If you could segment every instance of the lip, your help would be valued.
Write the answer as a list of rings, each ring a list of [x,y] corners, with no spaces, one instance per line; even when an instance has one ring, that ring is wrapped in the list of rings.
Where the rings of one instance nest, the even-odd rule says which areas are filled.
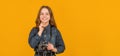
[[[41,19],[46,20],[48,18],[43,18]]]

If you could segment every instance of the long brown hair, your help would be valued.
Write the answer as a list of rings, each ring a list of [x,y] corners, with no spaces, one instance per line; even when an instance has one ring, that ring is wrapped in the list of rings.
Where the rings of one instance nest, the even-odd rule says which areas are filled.
[[[41,22],[40,19],[40,14],[42,9],[44,8],[48,9],[49,15],[50,13],[50,18],[49,23],[50,25],[56,27],[57,28],[54,18],[51,8],[48,6],[42,6],[39,10],[36,20],[36,27],[38,28]]]

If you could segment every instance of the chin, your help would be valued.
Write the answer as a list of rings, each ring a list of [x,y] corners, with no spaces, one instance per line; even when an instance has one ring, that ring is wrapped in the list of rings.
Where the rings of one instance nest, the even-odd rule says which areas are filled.
[[[43,23],[47,23],[49,21],[42,21]]]

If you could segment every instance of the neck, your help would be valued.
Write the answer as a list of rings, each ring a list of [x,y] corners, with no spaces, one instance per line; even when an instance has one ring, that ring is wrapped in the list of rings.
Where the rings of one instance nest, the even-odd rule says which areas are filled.
[[[45,27],[49,25],[49,22],[44,22],[46,23],[42,22],[41,22],[44,26]]]

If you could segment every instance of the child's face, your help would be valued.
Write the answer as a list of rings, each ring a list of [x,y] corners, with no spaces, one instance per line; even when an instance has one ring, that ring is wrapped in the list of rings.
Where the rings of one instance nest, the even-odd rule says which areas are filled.
[[[42,8],[41,12],[40,13],[40,20],[42,23],[46,23],[49,22],[50,18],[50,16],[49,12],[47,8]]]

